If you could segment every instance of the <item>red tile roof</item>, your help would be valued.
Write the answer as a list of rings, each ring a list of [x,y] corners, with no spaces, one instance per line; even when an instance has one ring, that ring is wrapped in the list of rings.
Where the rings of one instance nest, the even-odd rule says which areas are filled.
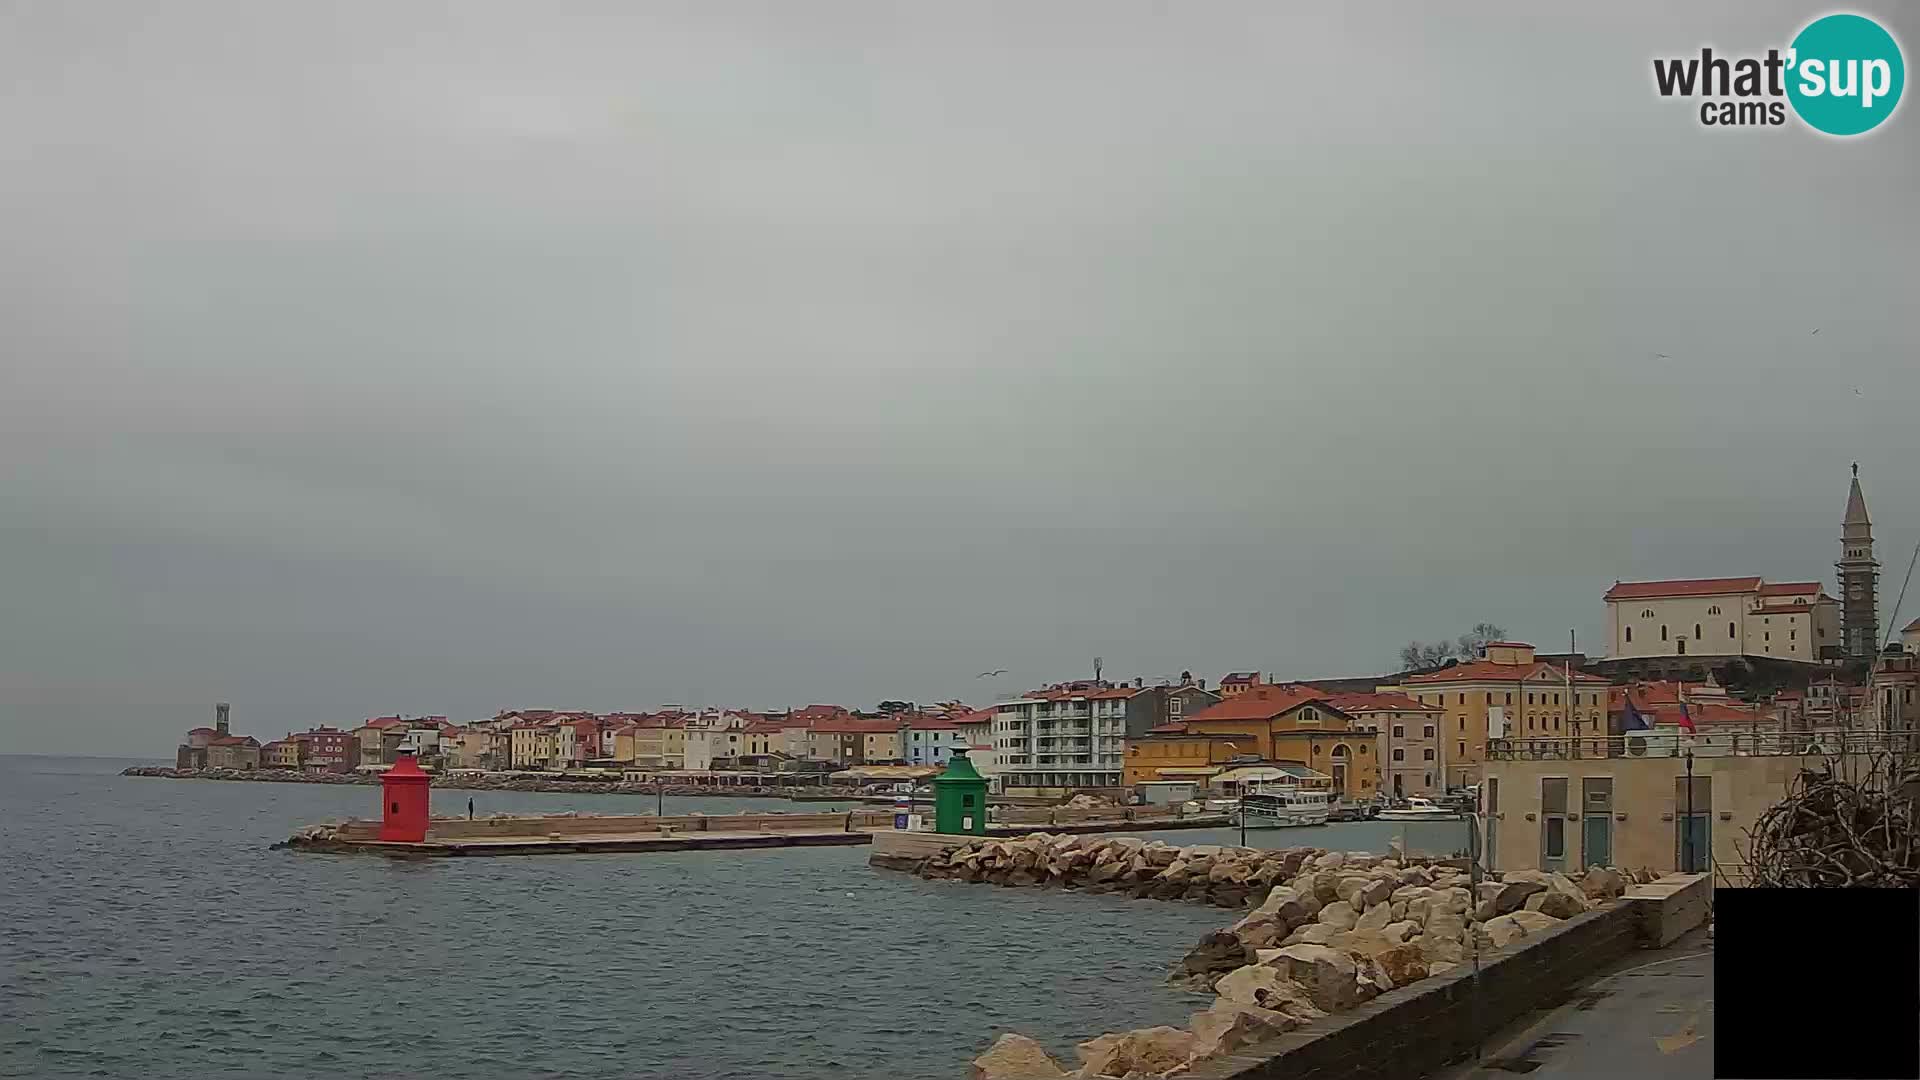
[[[987,708],[964,713],[954,718],[955,724],[965,724],[969,725],[990,722],[996,714],[996,710],[992,708]]]
[[[1219,720],[1263,720],[1273,718],[1310,701],[1325,701],[1331,696],[1316,688],[1304,686],[1255,686],[1242,693],[1222,700],[1186,717],[1186,721]]]
[[[958,729],[959,724],[953,721],[943,717],[922,716],[909,720],[905,725],[908,729],[942,731]]]
[[[1534,677],[1543,670],[1557,678],[1564,678],[1566,669],[1541,661],[1525,664],[1503,664],[1482,659],[1427,674],[1408,677],[1405,681],[1410,684],[1431,685],[1444,685],[1459,682],[1479,682],[1484,681],[1515,682]],[[1575,670],[1572,677],[1576,684],[1607,683],[1606,679]]]
[[[228,746],[243,746],[248,745],[259,746],[257,740],[250,736],[229,736],[213,739],[209,745]]]
[[[204,727],[195,727],[188,732],[189,736],[203,734],[219,736],[218,728]]]
[[[1402,693],[1392,692],[1356,693],[1335,695],[1329,699],[1329,704],[1343,712],[1354,713],[1385,711],[1415,711],[1439,713],[1445,711],[1439,707],[1423,703]]]
[[[743,732],[749,734],[778,734],[785,730],[781,724],[770,720],[757,720],[748,724],[743,728]]]
[[[1759,591],[1762,596],[1791,595],[1818,595],[1822,590],[1822,585],[1818,582],[1792,582],[1788,583],[1765,583],[1760,586]]]
[[[1251,672],[1234,672],[1222,677],[1220,681],[1220,685],[1236,684],[1251,684],[1259,682],[1259,671]]]
[[[1606,600],[1615,600],[1717,595],[1753,592],[1761,588],[1762,580],[1759,576],[1706,579],[1685,579],[1639,582],[1618,582],[1604,595]]]
[[[836,716],[817,719],[811,730],[824,733],[871,734],[896,733],[898,726],[894,720],[882,718],[868,718],[853,716]]]

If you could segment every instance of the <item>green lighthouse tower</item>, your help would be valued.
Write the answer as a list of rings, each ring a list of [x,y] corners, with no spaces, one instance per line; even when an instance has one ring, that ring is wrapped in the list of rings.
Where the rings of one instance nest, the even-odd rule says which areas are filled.
[[[977,773],[963,749],[956,748],[951,752],[944,773],[931,781],[935,794],[935,829],[936,833],[986,835],[987,780]]]

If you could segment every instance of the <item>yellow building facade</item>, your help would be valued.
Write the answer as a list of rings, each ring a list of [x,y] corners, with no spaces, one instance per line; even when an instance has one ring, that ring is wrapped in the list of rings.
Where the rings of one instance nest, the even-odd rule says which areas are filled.
[[[1381,692],[1400,692],[1442,711],[1439,752],[1449,787],[1477,782],[1482,774],[1490,733],[1493,738],[1544,739],[1605,736],[1608,680],[1536,660],[1532,644],[1497,642],[1488,645],[1485,658],[1423,675],[1407,677],[1398,685],[1380,686]]]

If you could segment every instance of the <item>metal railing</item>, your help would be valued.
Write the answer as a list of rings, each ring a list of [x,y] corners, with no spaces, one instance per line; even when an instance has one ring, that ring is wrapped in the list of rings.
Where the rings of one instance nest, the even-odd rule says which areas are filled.
[[[1866,731],[1832,732],[1749,731],[1731,732],[1706,731],[1695,735],[1664,732],[1636,732],[1617,736],[1489,739],[1487,749],[1488,760],[1532,760],[1606,758],[1673,758],[1690,752],[1696,756],[1836,756],[1911,752],[1914,737],[1908,732]]]

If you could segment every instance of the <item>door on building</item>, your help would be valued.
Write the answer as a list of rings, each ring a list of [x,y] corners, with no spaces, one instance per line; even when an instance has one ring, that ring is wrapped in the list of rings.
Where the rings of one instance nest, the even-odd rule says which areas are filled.
[[[1567,777],[1550,777],[1541,779],[1541,844],[1540,869],[1551,872],[1565,870],[1567,863]]]
[[[1581,865],[1586,866],[1611,866],[1611,830],[1613,814],[1611,777],[1588,777],[1583,779]]]
[[[1393,788],[1393,792],[1396,797],[1401,797],[1403,794],[1403,775],[1396,773],[1392,777]]]
[[[1687,777],[1676,778],[1675,829],[1675,866],[1682,873],[1706,873],[1711,863],[1711,823],[1712,813],[1710,781],[1707,777],[1693,777],[1690,800]]]

